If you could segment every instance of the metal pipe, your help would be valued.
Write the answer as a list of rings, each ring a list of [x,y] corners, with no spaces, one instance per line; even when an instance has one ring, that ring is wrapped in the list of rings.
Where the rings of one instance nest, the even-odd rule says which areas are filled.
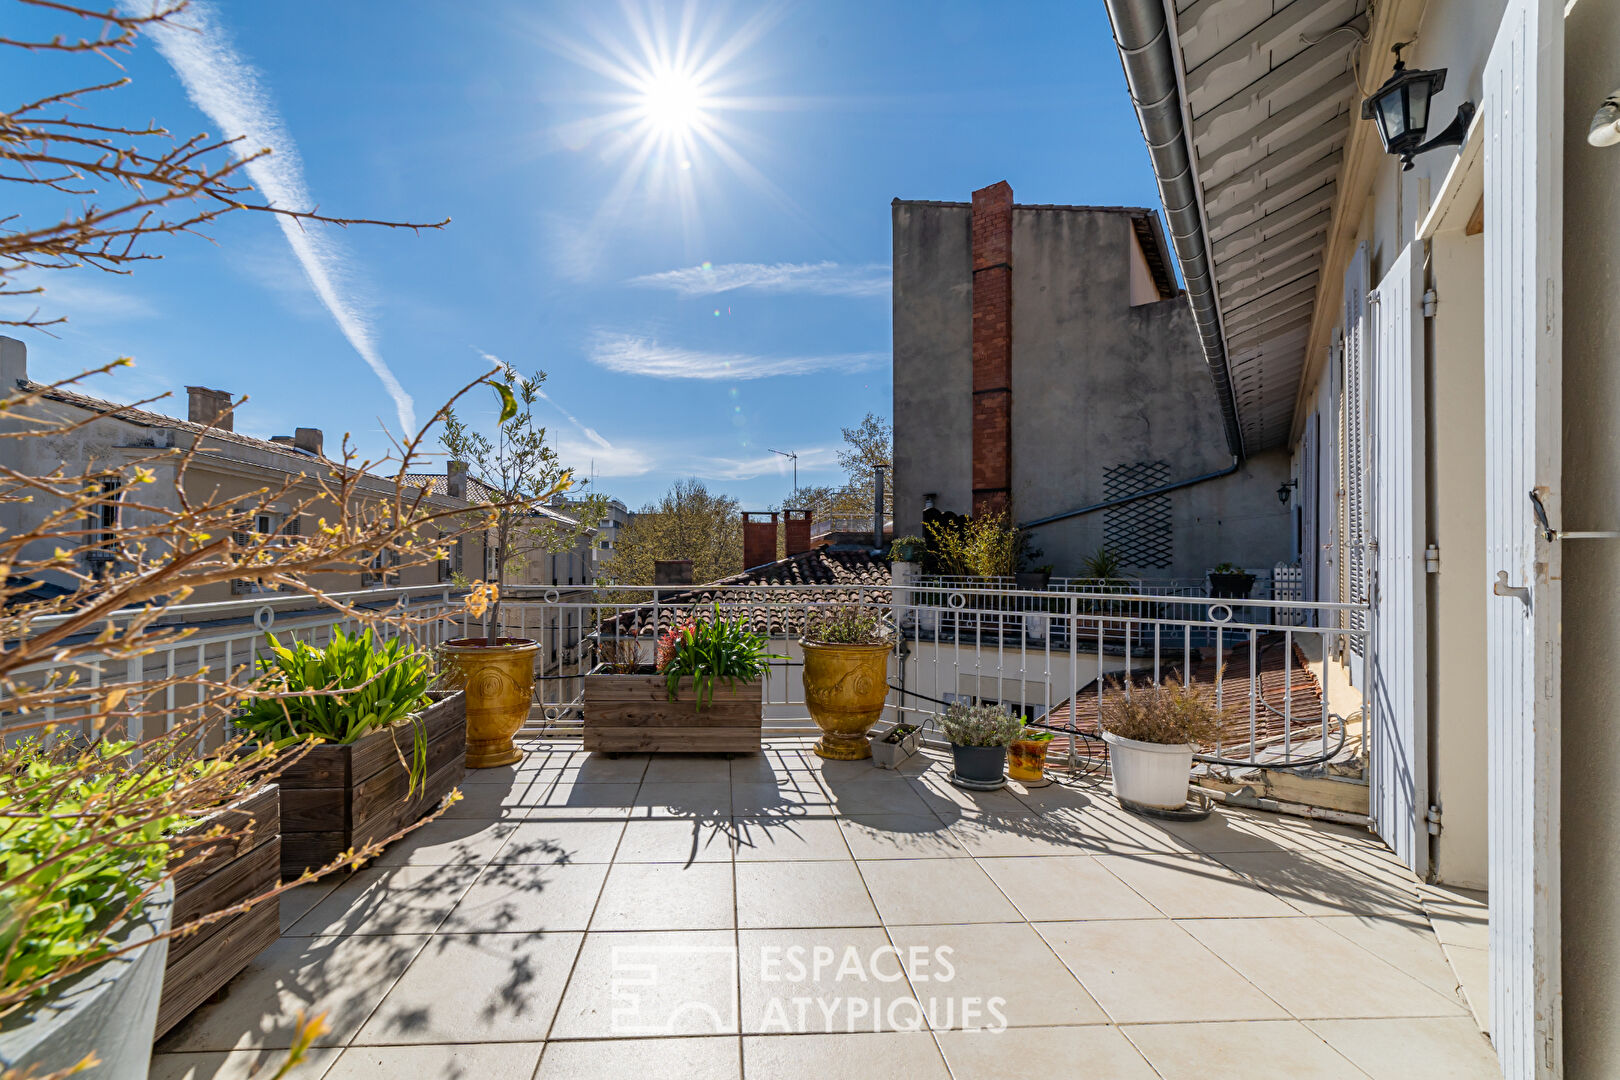
[[[1241,464],[1235,460],[1228,468],[1121,497],[1092,504],[1073,510],[1019,524],[1017,528],[1028,529],[1118,506],[1230,475],[1239,470]]]
[[[1155,171],[1170,232],[1224,420],[1229,450],[1240,463],[1246,456],[1239,424],[1204,224],[1184,122],[1172,34],[1166,18],[1165,0],[1105,0],[1126,79]]]

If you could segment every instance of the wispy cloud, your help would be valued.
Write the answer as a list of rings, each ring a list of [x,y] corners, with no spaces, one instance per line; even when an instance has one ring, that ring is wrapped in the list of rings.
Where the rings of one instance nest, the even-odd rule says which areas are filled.
[[[586,452],[593,454],[614,454],[616,450],[613,444],[594,429],[586,425],[542,389],[536,389],[537,396],[551,405],[588,440],[589,446]],[[505,362],[495,355],[474,346],[474,351],[491,364],[506,367]],[[554,441],[561,455],[563,446],[569,446],[576,450],[583,444],[560,438]],[[563,454],[565,463],[578,468],[579,453]],[[602,475],[639,475],[648,469],[642,468],[635,472],[608,474]],[[619,453],[618,458],[627,464],[637,459]]]
[[[193,103],[228,137],[242,137],[237,146],[244,155],[269,146],[275,153],[257,158],[245,167],[249,178],[270,205],[287,208],[307,208],[315,205],[305,182],[299,154],[257,72],[233,47],[212,5],[205,0],[192,0],[174,26],[157,26],[151,38],[175,71]],[[328,236],[282,215],[275,217],[313,289],[348,341],[379,379],[395,403],[400,424],[408,434],[416,430],[414,403],[377,351],[372,324],[348,288],[343,252]],[[151,0],[124,0],[122,7],[133,14],[150,11]]]
[[[777,454],[768,454],[746,458],[712,457],[700,459],[689,464],[689,470],[705,478],[717,478],[731,480],[747,480],[768,474],[791,474],[792,462]],[[798,452],[798,468],[801,474],[833,467],[837,462],[837,449],[830,447],[818,447]]]
[[[668,379],[725,380],[751,380],[777,376],[802,375],[824,371],[857,371],[869,368],[886,358],[884,354],[874,352],[785,357],[764,356],[745,353],[718,353],[667,346],[647,338],[619,333],[601,333],[592,343],[588,359],[609,371]]]
[[[829,260],[815,263],[736,263],[715,265],[707,264],[643,275],[629,279],[628,284],[668,289],[686,297],[704,296],[739,290],[851,297],[887,297],[891,290],[891,271],[885,263],[845,266]]]

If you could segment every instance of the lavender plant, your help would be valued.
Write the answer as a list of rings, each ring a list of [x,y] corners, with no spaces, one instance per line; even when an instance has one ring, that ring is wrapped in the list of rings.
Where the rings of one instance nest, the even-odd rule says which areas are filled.
[[[1021,719],[996,706],[967,704],[958,702],[948,705],[941,721],[946,738],[954,745],[972,747],[989,747],[1006,746],[1018,740],[1024,731],[1024,723]]]

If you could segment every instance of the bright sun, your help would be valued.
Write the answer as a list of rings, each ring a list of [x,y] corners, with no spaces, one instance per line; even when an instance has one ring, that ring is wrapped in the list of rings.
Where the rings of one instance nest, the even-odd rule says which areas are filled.
[[[681,137],[704,125],[706,100],[697,81],[691,74],[672,70],[665,70],[656,73],[641,89],[641,107],[646,120],[661,134],[667,137]]]

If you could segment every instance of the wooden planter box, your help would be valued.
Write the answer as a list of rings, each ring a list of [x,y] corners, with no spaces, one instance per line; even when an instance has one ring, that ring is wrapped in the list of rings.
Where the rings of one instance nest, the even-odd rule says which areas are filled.
[[[583,749],[590,752],[620,753],[669,752],[750,753],[762,750],[763,701],[761,681],[731,685],[719,681],[711,698],[700,711],[691,681],[684,679],[675,701],[669,701],[665,677],[658,674],[594,674],[585,676],[583,696]]]
[[[211,853],[175,873],[173,923],[176,927],[272,890],[280,881],[279,790],[274,784],[261,787],[177,837],[178,850],[171,860],[173,866],[195,859],[200,849],[212,848]],[[159,1038],[217,992],[280,934],[279,900],[274,899],[206,927],[192,935],[170,939],[155,1033]],[[236,839],[203,840],[203,835],[218,825],[230,833],[243,833]]]
[[[280,775],[282,837],[279,868],[283,880],[290,880],[309,868],[321,867],[348,849],[385,838],[434,809],[465,775],[466,737],[465,694],[460,691],[444,695],[414,717],[426,727],[427,765],[425,788],[409,798],[409,777],[405,763],[413,759],[414,735],[411,720],[403,720],[350,744],[319,744]]]

